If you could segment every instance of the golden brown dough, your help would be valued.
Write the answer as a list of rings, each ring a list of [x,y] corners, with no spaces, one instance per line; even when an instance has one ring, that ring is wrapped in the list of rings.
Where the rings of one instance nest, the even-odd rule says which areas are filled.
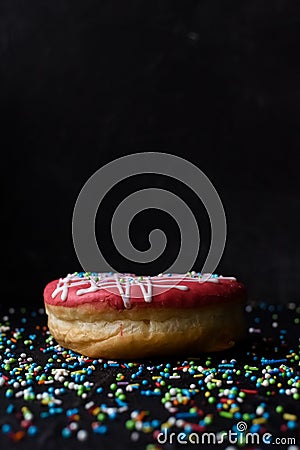
[[[60,345],[87,356],[95,358],[101,357],[108,358],[138,358],[150,356],[181,354],[194,355],[200,352],[217,351],[228,349],[234,345],[237,340],[243,337],[245,328],[243,303],[231,302],[231,303],[202,306],[196,309],[182,309],[162,308],[134,310],[124,310],[121,314],[117,312],[98,313],[88,304],[80,305],[76,308],[68,308],[46,304],[46,311],[48,315],[48,324],[50,331]]]

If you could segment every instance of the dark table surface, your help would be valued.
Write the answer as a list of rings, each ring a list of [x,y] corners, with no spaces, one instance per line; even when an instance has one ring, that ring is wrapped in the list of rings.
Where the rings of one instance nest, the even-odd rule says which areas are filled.
[[[121,361],[91,360],[59,347],[49,334],[46,324],[47,319],[43,309],[36,311],[17,308],[2,308],[1,318],[0,421],[0,440],[1,448],[25,449],[34,447],[38,449],[71,448],[124,449],[129,448],[150,450],[176,448],[199,448],[190,441],[199,439],[204,448],[215,448],[213,439],[221,440],[221,432],[227,432],[227,441],[218,444],[217,448],[269,448],[263,440],[275,442],[278,448],[298,449],[300,444],[299,431],[299,338],[300,306],[292,303],[273,305],[264,303],[248,304],[246,311],[248,326],[248,338],[229,351],[212,354],[200,355],[192,348],[190,358],[137,361]]]

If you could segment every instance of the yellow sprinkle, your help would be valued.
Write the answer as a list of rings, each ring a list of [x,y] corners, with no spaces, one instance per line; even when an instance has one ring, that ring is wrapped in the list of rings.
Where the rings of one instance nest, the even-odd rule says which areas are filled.
[[[101,409],[100,407],[96,407],[92,412],[92,414],[96,416],[97,415],[100,413]]]
[[[152,379],[155,380],[161,378],[160,376],[152,376]]]
[[[255,424],[261,424],[266,423],[266,419],[263,417],[259,417],[261,418],[257,418],[253,419],[252,423]]]
[[[196,378],[194,377],[200,377],[204,376],[202,373],[200,374],[196,374],[192,377]]]
[[[222,380],[217,379],[213,379],[210,381],[215,382],[222,382]]]
[[[277,385],[279,388],[283,386],[281,385],[283,384],[279,383]]]
[[[205,397],[209,397],[210,396],[210,392],[206,391],[208,392],[205,392]]]
[[[231,408],[230,411],[232,413],[238,412],[240,409],[239,407],[234,407],[236,408]]]
[[[288,413],[284,413],[283,415],[283,419],[289,421],[295,421],[297,420],[297,416],[293,414]]]

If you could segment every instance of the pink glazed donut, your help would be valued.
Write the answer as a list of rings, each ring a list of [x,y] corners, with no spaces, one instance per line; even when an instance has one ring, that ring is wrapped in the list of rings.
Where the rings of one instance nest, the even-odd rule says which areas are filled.
[[[114,273],[75,273],[51,282],[44,289],[44,298],[50,332],[59,344],[74,351],[93,358],[140,358],[154,356],[183,354],[192,355],[201,352],[219,351],[232,347],[245,333],[244,309],[246,298],[245,287],[234,278],[193,272],[186,274],[162,274],[153,277]]]

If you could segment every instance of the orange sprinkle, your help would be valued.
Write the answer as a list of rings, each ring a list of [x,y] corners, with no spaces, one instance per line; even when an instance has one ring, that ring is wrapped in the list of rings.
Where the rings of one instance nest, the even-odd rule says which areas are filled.
[[[139,415],[137,417],[137,421],[142,421],[146,414],[145,411],[141,411]]]
[[[12,439],[17,442],[18,441],[19,441],[24,438],[25,434],[25,431],[20,431],[22,430],[18,431],[12,435]]]

